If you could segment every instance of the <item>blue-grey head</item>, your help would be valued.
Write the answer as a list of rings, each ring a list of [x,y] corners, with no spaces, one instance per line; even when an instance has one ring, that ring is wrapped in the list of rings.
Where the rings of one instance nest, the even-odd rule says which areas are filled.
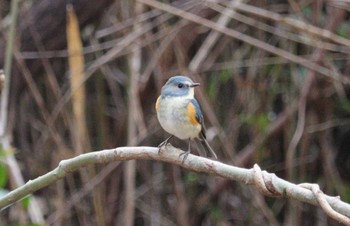
[[[199,83],[195,83],[189,78],[185,76],[172,76],[166,83],[162,88],[161,96],[166,97],[186,97],[193,98],[194,94],[194,87],[201,85]]]

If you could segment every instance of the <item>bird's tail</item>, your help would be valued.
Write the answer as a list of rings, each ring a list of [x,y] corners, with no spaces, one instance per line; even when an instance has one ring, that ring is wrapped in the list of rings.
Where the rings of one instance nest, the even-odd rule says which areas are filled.
[[[204,147],[207,152],[211,154],[211,156],[215,158],[216,159],[217,159],[217,155],[216,154],[210,146],[205,137],[203,136],[201,136],[201,139],[199,139],[202,146]]]

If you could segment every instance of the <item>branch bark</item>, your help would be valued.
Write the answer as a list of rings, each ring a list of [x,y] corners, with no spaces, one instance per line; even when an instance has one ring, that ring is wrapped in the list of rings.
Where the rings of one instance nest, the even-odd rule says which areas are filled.
[[[255,185],[262,194],[277,197],[287,197],[317,206],[321,206],[328,216],[346,225],[350,225],[350,204],[341,201],[339,197],[334,197],[325,195],[318,189],[310,189],[311,186],[297,185],[277,177],[276,175],[265,171],[261,171],[260,167],[256,164],[253,169],[246,169],[233,166],[209,159],[190,154],[182,165],[182,158],[178,157],[183,151],[168,145],[158,155],[158,148],[154,147],[120,147],[118,148],[86,153],[67,160],[62,160],[56,168],[48,173],[28,182],[24,185],[12,191],[6,195],[0,198],[0,206],[1,210],[26,196],[63,178],[69,173],[92,164],[103,164],[114,161],[141,160],[153,160],[160,161],[177,165],[189,170],[218,176],[250,185]]]

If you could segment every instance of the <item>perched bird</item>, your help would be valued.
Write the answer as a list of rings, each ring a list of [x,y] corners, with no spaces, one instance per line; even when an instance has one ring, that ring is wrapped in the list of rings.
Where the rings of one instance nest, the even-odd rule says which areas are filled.
[[[157,100],[156,105],[157,117],[163,129],[172,135],[158,146],[160,151],[162,146],[165,146],[173,136],[183,140],[188,139],[189,141],[188,146],[188,150],[180,155],[184,155],[182,163],[184,162],[191,150],[191,140],[198,139],[206,150],[208,152],[217,160],[217,156],[208,143],[206,139],[203,116],[201,110],[197,101],[194,97],[194,87],[199,86],[199,83],[195,83],[189,78],[185,76],[175,76],[170,78],[162,88],[161,93]]]

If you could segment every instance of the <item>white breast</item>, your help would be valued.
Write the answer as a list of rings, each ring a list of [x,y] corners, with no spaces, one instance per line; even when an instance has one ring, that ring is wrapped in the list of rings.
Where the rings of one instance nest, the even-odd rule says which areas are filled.
[[[162,98],[159,103],[159,107],[157,113],[158,119],[163,129],[169,133],[181,139],[193,139],[197,137],[201,130],[201,125],[193,125],[190,120],[187,114],[187,105],[191,99],[190,98],[176,97],[168,97],[166,98]]]

